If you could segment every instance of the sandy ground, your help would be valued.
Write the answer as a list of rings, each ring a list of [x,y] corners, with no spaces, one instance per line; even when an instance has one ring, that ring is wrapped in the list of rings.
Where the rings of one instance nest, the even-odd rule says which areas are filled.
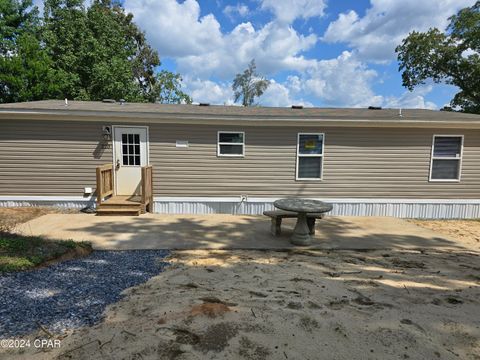
[[[480,220],[407,220],[410,222],[448,236],[452,236],[460,243],[469,248],[480,252]]]
[[[415,224],[457,237],[460,246],[469,250],[442,251],[390,250],[354,251],[330,250],[251,251],[197,250],[174,251],[170,258],[172,265],[163,273],[142,285],[126,290],[124,300],[107,307],[104,321],[94,327],[78,329],[52,339],[61,341],[60,348],[34,348],[34,339],[49,339],[43,331],[20,338],[31,341],[31,347],[20,350],[0,349],[0,359],[288,359],[480,359],[480,256],[478,250],[479,221],[419,221]]]
[[[75,210],[71,210],[49,207],[26,207],[4,208],[0,208],[0,231],[11,231],[16,229],[19,225],[47,214],[57,214],[62,213],[73,214],[79,211]]]
[[[480,260],[478,254],[468,252],[370,251],[248,251],[196,250],[175,252],[171,257],[172,265],[168,270],[144,284],[127,290],[125,299],[107,308],[105,321],[94,327],[76,330],[62,337],[60,349],[26,349],[22,355],[17,349],[3,354],[10,358],[63,359],[480,359]],[[27,338],[33,339],[46,334],[34,334]]]

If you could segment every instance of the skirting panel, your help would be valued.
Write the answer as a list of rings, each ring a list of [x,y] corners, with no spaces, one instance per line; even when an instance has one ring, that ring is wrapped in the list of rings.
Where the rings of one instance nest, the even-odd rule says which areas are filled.
[[[402,218],[439,219],[469,219],[480,218],[480,199],[463,200],[441,199],[422,200],[414,199],[322,199],[333,204],[333,210],[328,214],[343,216],[390,216]],[[266,210],[273,210],[273,198],[257,198],[242,202],[235,197],[227,198],[178,198],[156,197],[154,201],[154,213],[181,214],[227,214],[250,215],[260,215]],[[0,197],[0,207],[43,206],[51,206],[64,208],[79,209],[89,206],[94,206],[96,201],[92,198],[68,197],[36,197],[18,196]]]
[[[86,207],[95,205],[95,200],[87,198],[70,197],[22,197],[0,197],[0,207],[32,207],[49,206],[61,208],[72,209],[81,209]]]
[[[343,216],[389,216],[403,218],[440,219],[465,219],[480,218],[480,200],[462,200],[458,201],[446,200],[443,202],[440,200],[424,201],[406,200],[403,202],[396,200],[389,202],[386,199],[358,201],[361,199],[356,199],[352,201],[337,199],[333,200],[326,200],[334,205],[333,210],[328,214]],[[207,201],[203,199],[200,201],[181,200],[183,201],[167,200],[169,201],[155,199],[154,204],[154,212],[158,213],[179,214],[236,214],[257,215],[261,214],[266,210],[273,210],[273,200],[265,201],[250,201],[246,202],[222,201]]]

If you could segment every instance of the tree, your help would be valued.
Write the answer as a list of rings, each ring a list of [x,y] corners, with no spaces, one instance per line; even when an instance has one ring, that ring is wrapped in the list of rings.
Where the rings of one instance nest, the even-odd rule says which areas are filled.
[[[259,75],[256,71],[256,66],[255,61],[256,60],[252,59],[246,70],[241,74],[237,74],[233,82],[232,87],[234,92],[235,100],[233,101],[237,102],[241,97],[243,106],[253,106],[255,97],[260,97],[268,87],[270,83],[263,77]]]
[[[156,74],[156,68],[161,65],[158,54],[147,42],[144,34],[133,21],[133,14],[126,14],[119,0],[94,0],[90,7],[84,9],[83,0],[45,0],[45,41],[61,77],[63,93],[64,97],[82,100],[100,100],[105,98],[122,99],[132,102],[155,102],[160,96],[161,89],[169,88],[171,101],[177,96],[180,101],[185,95],[180,88],[181,77],[178,75],[177,81],[164,84],[158,82],[169,80],[165,73]],[[176,76],[170,73],[172,79]]]
[[[170,104],[179,103],[183,103],[192,104],[192,99],[188,95],[181,90],[181,83],[182,79],[180,74],[175,74],[169,71],[163,70],[157,76],[156,81],[154,87],[153,93],[156,97],[155,102]]]
[[[42,35],[42,39],[48,52],[54,63],[54,68],[58,75],[57,81],[60,88],[60,98],[78,99],[89,100],[88,95],[88,90],[84,88],[81,78],[82,59],[86,51],[85,47],[86,41],[89,37],[85,8],[83,4],[83,0],[44,0],[44,11]]]
[[[37,8],[32,6],[32,0],[0,0],[0,102],[13,102],[56,98],[61,99],[66,98],[80,100],[100,100],[104,98],[123,99],[132,102],[191,102],[190,98],[181,89],[181,76],[167,71],[158,73],[157,69],[161,64],[158,54],[148,43],[144,34],[133,21],[133,15],[126,13],[119,0],[93,0],[90,6],[85,7],[84,0],[44,0],[44,16],[40,17]]]
[[[5,103],[44,99],[57,96],[59,88],[56,84],[56,75],[52,67],[52,60],[39,41],[40,27],[38,8],[32,6],[32,0],[0,0],[0,102]]]
[[[402,75],[403,85],[411,91],[417,86],[425,83],[426,79],[431,79],[436,83],[443,82],[457,86],[460,90],[451,101],[451,106],[461,111],[480,114],[480,0],[471,7],[465,8],[449,18],[450,23],[445,34],[436,28],[431,29],[424,33],[414,31],[410,33],[396,49],[400,66],[398,70],[403,71]]]

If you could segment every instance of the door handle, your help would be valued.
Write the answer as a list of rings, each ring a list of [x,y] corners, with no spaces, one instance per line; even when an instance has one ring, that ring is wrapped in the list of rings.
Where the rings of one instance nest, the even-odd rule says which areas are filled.
[[[116,164],[116,170],[119,170],[120,166],[120,161],[121,160],[117,159]]]

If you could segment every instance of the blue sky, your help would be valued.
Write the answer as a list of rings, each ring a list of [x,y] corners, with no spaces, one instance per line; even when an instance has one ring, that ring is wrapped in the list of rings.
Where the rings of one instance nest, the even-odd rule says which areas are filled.
[[[410,93],[402,86],[394,49],[411,30],[424,31],[431,27],[445,28],[449,17],[463,7],[474,5],[474,0],[242,0],[124,0],[125,9],[134,14],[134,21],[145,31],[150,43],[159,53],[162,60],[162,67],[182,74],[186,90],[196,102],[208,102],[216,104],[232,104],[231,82],[236,73],[243,71],[251,59],[255,58],[259,72],[271,80],[270,87],[258,101],[262,106],[289,106],[293,104],[316,106],[362,107],[371,105],[387,107],[420,108],[439,108],[448,103],[457,90],[448,85],[427,84]]]

